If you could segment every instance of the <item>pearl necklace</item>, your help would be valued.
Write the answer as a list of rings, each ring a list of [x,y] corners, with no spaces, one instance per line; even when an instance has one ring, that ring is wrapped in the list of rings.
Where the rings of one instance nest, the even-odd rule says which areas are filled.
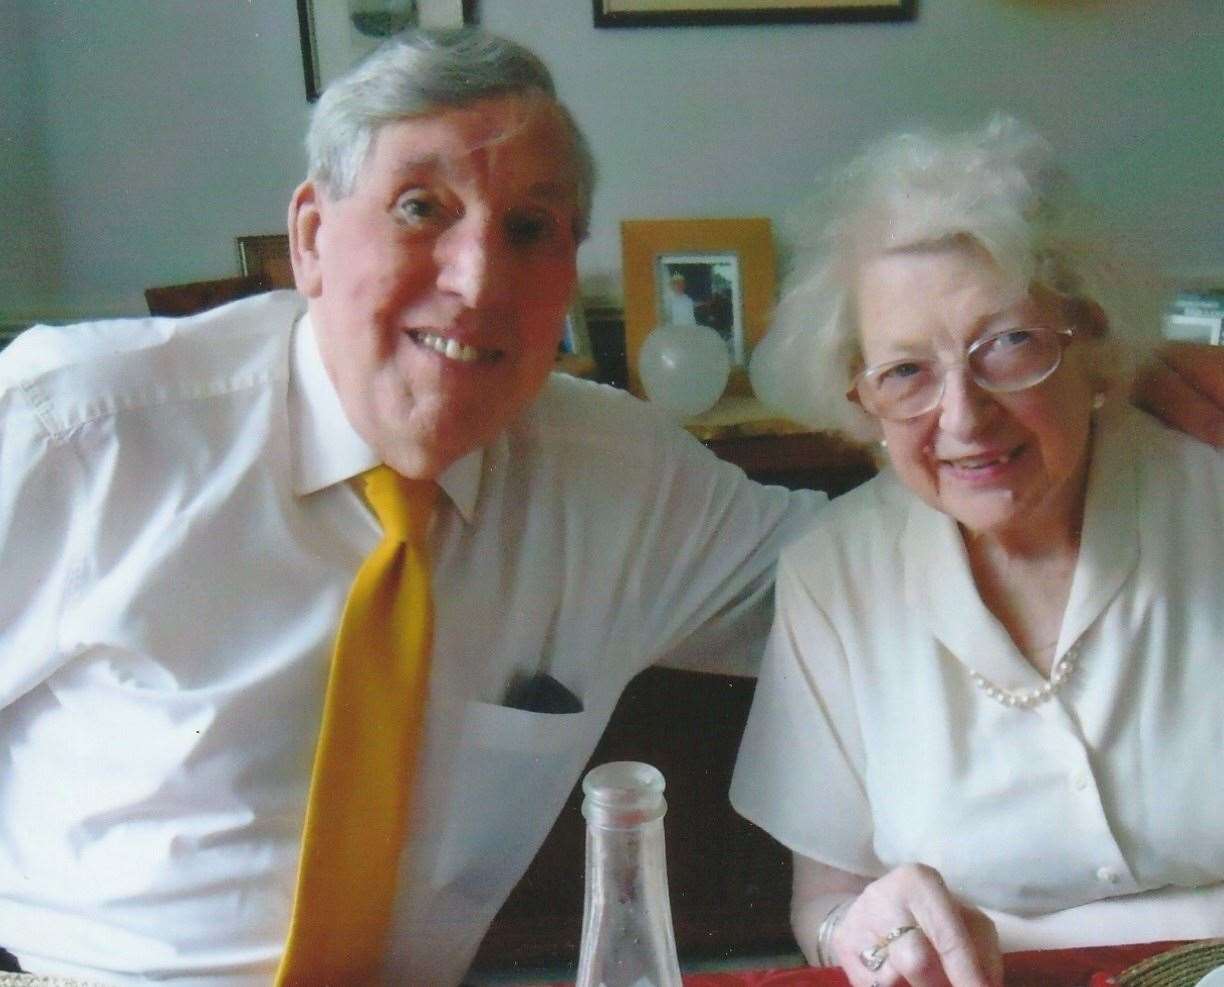
[[[1051,698],[1073,674],[1078,660],[1078,649],[1073,647],[1064,656],[1054,669],[1048,681],[1037,689],[1015,691],[1004,689],[987,679],[975,670],[970,669],[970,676],[975,685],[992,699],[1008,707],[1028,709],[1045,702]]]

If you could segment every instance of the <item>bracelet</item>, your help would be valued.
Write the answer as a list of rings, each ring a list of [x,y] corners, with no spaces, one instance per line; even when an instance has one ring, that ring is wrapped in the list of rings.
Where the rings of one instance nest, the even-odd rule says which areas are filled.
[[[821,967],[832,967],[838,965],[832,951],[832,937],[843,916],[857,898],[850,898],[840,902],[832,907],[821,922],[817,932],[816,951],[817,965]]]

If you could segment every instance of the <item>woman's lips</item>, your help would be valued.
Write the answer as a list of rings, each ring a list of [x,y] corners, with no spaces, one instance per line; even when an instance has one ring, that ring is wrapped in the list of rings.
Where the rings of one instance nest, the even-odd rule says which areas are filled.
[[[952,458],[942,458],[938,460],[940,470],[958,479],[975,482],[986,482],[994,480],[1008,473],[1014,466],[1027,447],[1022,445],[1011,448]]]

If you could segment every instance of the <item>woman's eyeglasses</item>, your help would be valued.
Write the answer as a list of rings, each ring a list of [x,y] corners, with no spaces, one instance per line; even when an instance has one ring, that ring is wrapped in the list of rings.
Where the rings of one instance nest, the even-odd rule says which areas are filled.
[[[1023,390],[1041,383],[1058,369],[1066,345],[1073,336],[1073,330],[1042,327],[1020,327],[1003,330],[977,339],[966,349],[963,360],[977,385],[991,393],[1007,393]],[[924,359],[909,358],[868,367],[855,376],[847,397],[876,417],[893,421],[904,421],[927,413],[939,404],[944,394],[946,374],[952,366],[934,358]]]

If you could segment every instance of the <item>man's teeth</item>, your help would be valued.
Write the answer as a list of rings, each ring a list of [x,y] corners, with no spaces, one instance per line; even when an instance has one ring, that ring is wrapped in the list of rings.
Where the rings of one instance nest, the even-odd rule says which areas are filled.
[[[415,334],[417,341],[452,360],[464,363],[475,362],[486,354],[471,346],[461,343],[457,340],[432,333],[422,332]]]

